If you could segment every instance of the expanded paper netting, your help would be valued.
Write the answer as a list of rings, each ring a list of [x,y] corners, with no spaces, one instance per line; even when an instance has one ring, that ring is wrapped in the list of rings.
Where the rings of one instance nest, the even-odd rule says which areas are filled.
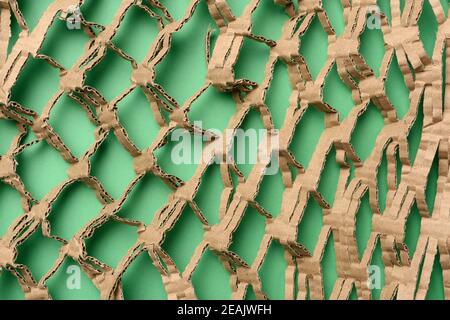
[[[46,286],[68,256],[75,261],[98,289],[102,299],[123,299],[122,276],[139,255],[147,253],[160,274],[169,299],[196,299],[196,289],[191,280],[206,249],[216,255],[230,275],[232,298],[243,299],[250,286],[258,299],[267,297],[259,274],[269,247],[274,242],[282,246],[286,261],[284,292],[286,299],[324,299],[324,283],[321,263],[326,245],[333,235],[337,276],[329,299],[348,299],[353,290],[360,299],[371,299],[370,267],[376,245],[381,245],[384,278],[381,299],[424,299],[428,290],[435,257],[439,256],[442,269],[445,297],[450,299],[450,184],[449,159],[450,115],[448,111],[449,64],[450,24],[442,1],[435,0],[404,0],[390,0],[392,22],[381,12],[377,13],[375,0],[341,0],[345,23],[344,33],[336,35],[320,0],[274,0],[275,5],[284,7],[287,18],[279,39],[268,39],[253,32],[252,15],[264,0],[250,0],[239,17],[233,12],[226,0],[191,0],[182,19],[174,19],[168,9],[157,0],[122,0],[111,23],[105,26],[81,18],[81,26],[90,40],[83,53],[69,70],[53,58],[41,53],[42,45],[52,24],[71,15],[68,8],[79,5],[83,9],[84,0],[56,0],[47,8],[34,28],[29,29],[16,0],[1,0],[0,91],[0,117],[16,122],[19,133],[11,142],[9,150],[0,157],[0,179],[21,193],[23,212],[13,222],[0,240],[0,266],[15,276],[28,299],[49,299],[53,293]],[[278,154],[284,189],[280,212],[268,212],[256,199],[270,159],[259,159],[246,178],[230,161],[218,164],[208,160],[225,157],[222,145],[232,146],[233,134],[205,143],[203,154],[206,161],[200,163],[192,177],[186,181],[165,172],[158,163],[156,152],[166,144],[169,136],[177,128],[187,129],[194,135],[204,134],[188,117],[193,103],[210,89],[233,97],[236,109],[227,126],[233,132],[238,129],[251,111],[259,114],[267,134],[260,146]],[[185,103],[175,100],[156,79],[156,67],[168,56],[174,35],[182,30],[198,9],[204,1],[215,24],[206,38],[204,56],[208,69],[204,84]],[[28,191],[17,172],[17,155],[39,141],[53,147],[69,165],[66,179],[38,201]],[[94,190],[102,207],[99,213],[69,240],[53,235],[49,218],[56,202],[70,185],[81,182]],[[91,160],[110,134],[114,136],[134,160],[135,177],[120,197],[113,198],[91,172]],[[60,71],[60,86],[40,114],[12,99],[11,92],[26,63],[34,59],[43,60]],[[79,157],[75,156],[50,123],[52,107],[65,96],[75,101],[95,126],[95,142]],[[135,90],[144,93],[160,130],[150,147],[140,151],[120,121],[117,105]],[[137,230],[137,240],[117,266],[111,267],[90,254],[85,242],[111,219]],[[130,8],[138,8],[156,21],[159,31],[145,58],[140,62],[115,45],[113,40]],[[145,176],[155,176],[169,186],[172,192],[166,204],[160,208],[148,224],[122,217],[120,211],[131,192]],[[186,207],[190,207],[204,226],[203,238],[183,271],[163,248],[165,237],[176,224]],[[109,101],[95,88],[85,84],[86,76],[106,57],[107,51],[132,64],[131,86]],[[43,277],[36,278],[29,266],[17,262],[18,248],[37,232],[61,243],[60,255]],[[307,108],[314,108],[324,115],[325,126],[306,170],[296,158],[289,146]],[[265,232],[255,259],[250,263],[229,249],[232,239],[250,205],[265,218]],[[277,62],[286,65],[292,90],[282,128],[276,133],[271,109],[265,102]],[[385,122],[369,155],[363,162],[350,144],[356,125],[371,103],[375,105]],[[208,166],[219,166],[223,183],[217,224],[209,224],[195,200]],[[235,68],[244,40],[262,43],[269,53],[263,82],[235,78]],[[328,37],[328,59],[318,75],[313,77],[301,52],[302,38],[316,18]],[[323,99],[325,79],[335,65],[342,82],[351,90],[354,104],[345,119]],[[371,18],[383,34],[385,51],[380,70],[373,72],[360,52],[360,37]],[[314,249],[311,253],[298,240],[298,228],[310,199],[319,204],[323,214],[323,224]],[[402,118],[386,94],[386,80],[393,59],[397,60],[409,92],[409,109]],[[420,37],[418,23],[424,4],[431,5],[438,25],[433,57],[427,55]],[[339,167],[339,177],[334,199],[330,205],[318,190],[327,156],[334,149]],[[372,214],[371,231],[363,255],[359,255],[356,236],[356,218],[361,200],[368,193]],[[405,243],[406,223],[413,206],[417,206],[422,218],[419,238],[413,256]],[[412,127],[423,111],[423,121],[420,145],[414,161],[410,161],[408,137]],[[387,191],[385,209],[379,210],[377,174],[384,156],[387,161]],[[428,176],[435,158],[439,167],[434,205],[429,210],[426,195]],[[20,36],[8,52],[12,15],[20,27]],[[264,144],[274,137],[279,138],[279,144]],[[24,142],[32,131],[37,140]],[[210,40],[213,29],[216,33],[215,42]]]

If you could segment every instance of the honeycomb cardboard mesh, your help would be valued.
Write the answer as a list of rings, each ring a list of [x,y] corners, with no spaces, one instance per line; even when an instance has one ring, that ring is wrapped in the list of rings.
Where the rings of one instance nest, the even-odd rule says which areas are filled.
[[[283,287],[286,299],[325,299],[322,261],[329,238],[334,237],[337,276],[329,299],[348,299],[354,289],[359,299],[370,299],[372,295],[370,267],[375,247],[381,245],[384,277],[381,299],[425,299],[435,259],[438,254],[442,268],[445,298],[450,298],[450,246],[450,194],[449,149],[450,125],[448,85],[450,30],[447,9],[439,0],[405,0],[401,10],[401,0],[390,0],[391,22],[378,7],[376,0],[341,0],[345,26],[341,34],[337,35],[320,0],[250,0],[240,15],[235,14],[226,0],[191,0],[181,18],[174,19],[169,9],[157,0],[121,0],[114,17],[107,26],[88,21],[82,16],[84,0],[55,0],[45,10],[34,28],[29,28],[16,0],[0,0],[0,117],[16,123],[18,134],[10,141],[10,149],[0,157],[0,179],[20,193],[23,212],[10,225],[0,240],[0,267],[16,278],[27,299],[52,299],[48,284],[68,256],[77,264],[99,291],[102,299],[123,299],[123,275],[140,254],[147,254],[158,271],[169,299],[197,299],[197,293],[191,279],[207,249],[217,256],[229,274],[233,299],[244,299],[250,286],[258,299],[267,299],[260,273],[270,245],[277,242],[283,248],[286,265]],[[210,139],[202,151],[202,159],[191,178],[184,180],[163,170],[156,155],[173,131],[182,128],[194,135],[204,135],[208,132],[195,126],[188,114],[200,98],[210,89],[233,98],[236,110],[228,123],[224,139]],[[204,45],[207,74],[203,85],[185,102],[176,101],[156,79],[158,66],[168,55],[175,35],[189,22],[201,3],[205,1],[209,13],[216,25],[208,30]],[[277,155],[284,188],[280,210],[276,213],[265,209],[257,199],[271,157],[260,158],[246,177],[231,161],[213,163],[213,159],[226,157],[224,149],[229,149],[248,114],[257,111],[267,133],[259,147]],[[40,142],[48,143],[68,163],[67,178],[39,200],[29,192],[17,170],[17,158],[21,152]],[[49,217],[56,202],[71,185],[81,182],[94,191],[103,209],[69,239],[54,235]],[[91,170],[92,159],[110,135],[114,135],[127,153],[133,158],[135,176],[120,197],[112,197]],[[60,73],[59,87],[40,113],[13,100],[11,92],[27,62],[33,59],[42,60]],[[80,156],[76,156],[51,125],[51,111],[60,99],[71,98],[95,127],[95,142]],[[136,90],[144,93],[160,131],[147,149],[139,149],[120,119],[117,105]],[[138,8],[155,21],[159,30],[144,59],[140,63],[113,42],[127,12],[132,8]],[[85,243],[109,220],[137,229],[137,240],[114,268],[89,253]],[[148,175],[157,177],[172,190],[167,202],[148,223],[122,217],[120,211],[133,189]],[[59,18],[65,20],[69,28],[80,28],[90,38],[82,54],[71,68],[65,68],[54,58],[40,51],[53,23]],[[204,235],[183,271],[162,245],[186,207],[190,207],[204,227]],[[131,65],[131,85],[110,101],[96,88],[86,84],[86,75],[105,58],[108,51]],[[17,261],[18,248],[37,232],[61,244],[58,258],[42,277],[36,277],[30,267]],[[324,115],[325,126],[307,167],[297,159],[291,149],[291,143],[296,129],[309,107]],[[230,249],[233,236],[250,206],[265,220],[265,230],[255,259],[251,263]],[[374,104],[385,121],[369,157],[362,161],[351,143],[358,121],[370,104]],[[301,39],[317,17],[328,38],[327,60],[317,76],[313,76],[304,57],[300,53]],[[223,187],[220,197],[219,223],[209,223],[195,199],[208,167],[219,166]],[[267,48],[269,54],[262,82],[237,78],[235,69],[244,41],[258,42]],[[265,101],[278,62],[286,66],[291,89],[288,106],[282,127],[276,131],[272,112]],[[269,39],[254,32],[252,16],[263,1],[270,1],[283,9],[287,18],[279,39]],[[343,83],[350,89],[354,105],[345,118],[324,100],[323,91],[327,76],[335,66]],[[298,230],[310,198],[321,207],[323,223],[315,249],[311,251],[298,241]],[[386,82],[393,59],[397,60],[409,92],[409,109],[401,118],[386,92]],[[380,70],[373,71],[360,52],[360,36],[367,27],[379,28],[383,34],[385,51]],[[418,23],[425,3],[431,5],[437,24],[435,48],[432,57],[428,55],[420,38]],[[334,201],[329,204],[318,189],[330,150],[335,150],[339,176]],[[369,196],[372,228],[363,254],[359,255],[356,234],[356,218],[362,197]],[[420,234],[413,256],[405,243],[406,223],[415,204],[422,218]],[[423,103],[423,122],[419,148],[414,161],[410,161],[408,136],[421,111]],[[435,157],[439,166],[434,206],[429,208],[426,197],[427,180]],[[387,191],[385,209],[379,207],[378,171],[384,156],[387,161]],[[13,16],[20,28],[20,35],[9,51]],[[218,31],[215,41],[211,41],[214,28]],[[279,143],[267,143],[276,135]],[[31,132],[36,140],[25,141]]]

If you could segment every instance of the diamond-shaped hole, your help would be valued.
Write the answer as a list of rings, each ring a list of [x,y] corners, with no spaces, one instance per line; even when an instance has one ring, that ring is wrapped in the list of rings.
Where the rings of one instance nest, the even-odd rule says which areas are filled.
[[[276,128],[281,128],[284,124],[286,112],[289,106],[289,99],[292,92],[292,88],[286,64],[279,62],[275,66],[274,71],[273,78],[266,96],[266,103],[270,110],[274,124]]]
[[[259,145],[263,140],[267,132],[264,128],[260,113],[255,110],[251,110],[236,133],[233,145],[233,152],[232,156],[235,161],[237,166],[247,178],[254,166],[259,161],[257,156],[258,154]]]
[[[94,156],[92,160],[92,174],[96,176],[101,182],[107,191],[115,198],[120,197],[128,185],[135,176],[135,173],[133,169],[132,157],[130,155],[119,142],[114,134],[111,131],[108,136]]]
[[[252,264],[257,255],[260,248],[260,245],[265,232],[265,218],[252,207],[248,207],[237,229],[232,236],[232,243],[229,250],[235,252],[247,263]]]
[[[245,300],[257,300],[252,286],[248,286],[245,298]]]
[[[331,24],[337,35],[338,36],[344,31],[346,24],[345,26],[344,15],[344,11],[342,5],[340,1],[326,0],[324,1],[323,2],[323,7],[328,16],[329,19]]]
[[[52,24],[46,36],[40,53],[50,56],[67,69],[71,68],[75,63],[85,52],[85,46],[90,39],[81,27],[80,29],[69,29],[67,22],[59,19],[55,19]]]
[[[50,270],[57,259],[59,255],[59,251],[61,247],[61,243],[49,238],[44,237],[42,234],[42,229],[39,227],[25,242],[18,247],[18,257],[16,261],[18,263],[24,264],[29,267],[35,279],[39,280],[46,272]]]
[[[442,266],[440,262],[440,255],[438,251],[436,255],[435,255],[433,267],[430,279],[428,290],[426,296],[426,300],[445,300],[445,296],[443,284],[443,273]]]
[[[441,4],[442,5],[445,16],[448,17],[449,4],[448,0],[440,0]]]
[[[163,247],[174,261],[179,270],[182,272],[190,261],[195,250],[201,241],[203,236],[203,229],[200,221],[189,206],[187,205],[172,230],[167,233],[163,246]]]
[[[403,13],[403,11],[405,7],[406,1],[404,0],[400,0],[400,8],[402,15]]]
[[[423,3],[422,12],[420,17],[418,23],[420,33],[420,37],[423,43],[425,50],[430,58],[433,56],[434,49],[436,41],[438,25],[436,18],[434,14],[432,6],[430,4],[429,0],[425,0]]]
[[[114,268],[117,266],[121,259],[125,257],[129,249],[136,243],[137,237],[137,232],[136,228],[111,220],[110,220],[99,228],[95,232],[92,238],[86,240],[87,251],[89,255],[94,257]]]
[[[151,299],[158,300],[167,299],[167,294],[164,288],[161,275],[154,266],[152,261],[147,253],[145,252],[140,255],[135,260],[124,273],[122,282],[124,295],[125,299],[129,299],[133,300],[138,299],[140,300],[145,299]]]
[[[4,119],[0,119],[0,135],[2,138],[0,141],[0,155],[3,155],[7,153],[7,152],[10,148],[12,142],[19,132],[14,121]]]
[[[437,188],[437,185],[439,173],[439,157],[438,153],[436,153],[431,167],[428,176],[425,193],[426,193],[426,200],[428,207],[429,212],[432,213],[434,207]]]
[[[18,191],[6,184],[0,181],[0,219],[2,223],[0,225],[0,237],[4,235],[7,231],[11,223],[23,213],[23,210],[21,204],[21,197]]]
[[[378,202],[381,212],[385,212],[388,189],[388,165],[386,155],[384,152],[381,163],[378,169],[377,176],[378,198]],[[402,163],[400,162],[398,150],[395,155],[396,167],[396,183],[397,187],[400,184],[402,168]]]
[[[386,94],[396,110],[398,118],[403,118],[405,114],[409,111],[410,103],[409,95],[410,91],[406,85],[404,77],[400,69],[396,56],[394,56],[392,60],[390,68],[387,77],[385,86],[386,88]]]
[[[203,255],[192,277],[192,283],[194,287],[197,298],[201,300],[208,299],[231,299],[230,276],[224,267],[218,256],[209,250],[206,250]]]
[[[220,171],[220,166],[216,165],[210,165],[203,176],[198,192],[195,198],[195,201],[201,210],[210,225],[217,224],[219,221],[219,212],[221,195],[224,187]]]
[[[27,189],[35,198],[40,199],[44,197],[48,192],[62,182],[67,179],[67,173],[68,163],[64,161],[59,152],[54,149],[44,141],[42,141],[26,149],[17,157],[18,165],[18,173],[22,179]]]
[[[335,283],[337,278],[338,278],[336,266],[336,255],[333,235],[332,233],[329,237],[326,245],[321,263],[323,278],[324,291],[325,299],[329,299],[334,288]]]
[[[84,109],[72,99],[64,95],[58,101],[52,110],[52,113],[50,117],[50,124],[66,145],[76,157],[81,157],[95,141],[94,130],[95,132],[95,125],[90,122]]]
[[[378,199],[378,204],[381,212],[384,212],[386,205],[386,200],[388,188],[388,168],[387,164],[386,153],[384,153],[382,159],[381,163],[378,169],[377,176]]]
[[[316,16],[311,23],[308,29],[302,37],[301,40],[301,46],[300,51],[301,55],[305,58],[310,72],[314,80],[321,70],[327,60],[328,56],[327,49],[328,51],[328,36],[324,30],[317,16]]]
[[[162,62],[156,68],[156,82],[162,85],[169,94],[181,104],[197,92],[204,84],[207,68],[205,54],[205,39],[210,21],[203,18],[203,14],[208,15],[206,5],[202,3],[193,16],[183,27],[181,31],[174,34],[169,52]],[[176,6],[183,6],[177,3]]]
[[[421,217],[415,202],[411,210],[406,222],[405,237],[404,241],[408,248],[409,252],[410,260],[413,257],[416,249],[418,240],[420,235],[421,225]]]
[[[11,35],[9,39],[8,46],[8,52],[7,50],[8,55],[10,54],[19,37],[19,35],[22,30],[19,26],[16,19],[14,14],[11,14],[10,17],[10,21]]]
[[[93,69],[87,73],[86,84],[94,87],[100,91],[108,101],[112,101],[116,97],[126,90],[131,84],[130,75],[132,71],[130,62],[122,58],[111,50],[107,50],[105,57]]]
[[[370,102],[365,112],[359,117],[351,138],[351,143],[355,150],[357,155],[364,161],[371,153],[375,145],[375,143],[379,133],[382,129],[384,125],[384,120],[376,106]]]
[[[132,141],[137,145],[140,150],[150,146],[157,136],[160,128],[156,121],[150,105],[142,90],[136,89],[126,97],[118,104],[119,116],[120,121],[125,128]]]
[[[151,18],[145,11],[137,7],[131,7],[121,24],[119,30],[113,39],[113,43],[139,62],[143,61],[147,55],[159,31],[157,20],[155,18]],[[130,38],[130,30],[133,30],[133,36]],[[141,40],[145,39],[145,41]]]
[[[363,57],[369,67],[373,70],[375,75],[378,77],[380,73],[380,68],[385,54],[384,39],[383,33],[381,29],[377,28],[371,29],[367,27],[366,28],[360,37],[360,53]]]
[[[158,162],[164,172],[174,175],[186,181],[188,181],[194,174],[200,161],[204,144],[200,135],[195,135],[195,136],[186,130],[182,129],[176,129],[168,138],[168,143],[161,148],[155,151]]]
[[[263,291],[268,297],[270,299],[285,299],[285,286],[283,285],[285,282],[285,272],[287,265],[285,257],[285,250],[279,243],[272,241],[271,245],[269,246],[267,254],[259,272],[262,283]]]
[[[392,25],[392,21],[391,6],[390,1],[381,0],[377,0],[377,5],[380,9],[380,10],[387,18],[389,22],[389,25]]]
[[[256,200],[259,204],[273,216],[277,216],[280,212],[281,206],[282,200],[283,202],[284,185],[282,180],[280,170],[278,173],[273,175],[264,175],[263,180],[262,180]]]
[[[195,125],[204,129],[211,129],[218,130],[222,132],[227,126],[231,118],[234,114],[236,110],[236,107],[231,93],[226,93],[220,92],[213,87],[209,87],[192,105],[189,114],[189,118],[192,123],[195,123]]]
[[[336,151],[334,147],[333,147],[328,154],[326,158],[325,163],[320,179],[318,190],[329,204],[332,205],[334,201],[335,195],[340,174],[340,167],[336,161]]]
[[[183,0],[175,2],[170,0],[164,0],[160,2],[168,9],[168,10],[175,20],[180,20],[185,14],[189,4],[191,4],[191,0]]]
[[[298,226],[298,242],[305,246],[311,254],[313,253],[317,243],[323,224],[322,209],[312,197],[309,200],[303,216]]]
[[[403,165],[401,161],[400,160],[400,155],[398,150],[397,149],[396,156],[396,183],[397,187],[398,187],[401,181],[402,172],[403,168]]]
[[[29,58],[19,76],[17,81],[12,89],[12,96],[11,100],[18,102],[24,106],[37,112],[40,114],[59,87],[59,70],[53,67],[43,60],[37,59]]]
[[[372,227],[372,213],[369,202],[369,195],[366,191],[366,193],[361,200],[360,206],[356,215],[356,231],[355,233],[356,237],[359,256],[360,260],[364,253],[371,233]]]
[[[413,165],[415,160],[419,147],[421,140],[423,124],[423,98],[419,106],[416,119],[413,124],[410,130],[408,137],[408,141],[409,159]]]
[[[324,102],[328,103],[332,107],[339,112],[340,120],[343,120],[352,109],[354,105],[354,102],[352,96],[352,92],[344,83],[339,76],[336,65],[335,64],[327,75],[323,89],[324,98]]]
[[[98,215],[102,207],[100,203],[97,199],[94,191],[86,185],[84,183],[78,182],[67,187],[56,201],[49,217],[52,227],[52,234],[57,235],[67,240],[71,239],[82,227]]]
[[[284,6],[280,5],[276,5],[273,1],[261,1],[253,14],[252,19],[253,24],[252,31],[254,34],[263,36],[267,38],[275,40],[280,38],[283,27],[289,18],[284,9]],[[271,21],[270,25],[267,21]]]
[[[152,175],[148,174],[137,184],[128,196],[121,209],[117,214],[118,215],[125,218],[138,220],[147,224],[150,224],[156,212],[166,204],[170,191],[169,187],[159,178]]]
[[[155,38],[159,31],[159,30],[156,18],[152,18],[143,10],[133,5],[127,12],[116,35],[114,37],[112,42],[133,58],[140,62],[146,57]],[[132,29],[132,36],[130,36],[130,32]]]
[[[248,2],[239,0],[229,0],[227,2],[232,10],[235,16],[241,16],[248,5]]]
[[[353,283],[352,288],[352,289],[349,296],[349,300],[358,300],[357,291],[355,286]]]
[[[382,288],[383,288],[385,283],[384,268],[384,263],[382,255],[382,251],[380,241],[378,240],[371,258],[370,263],[368,275],[370,277],[374,277],[372,283],[371,281],[372,287],[371,294],[373,299],[379,300],[381,295]],[[379,275],[379,279],[375,278]]]
[[[268,61],[270,50],[267,45],[257,41],[246,38],[244,38],[243,44],[236,64],[234,69],[235,71],[235,79],[248,79],[254,81],[258,83],[262,83],[265,77],[265,67]]]
[[[296,128],[290,147],[290,149],[295,156],[296,160],[300,162],[305,168],[307,168],[316,150],[316,146],[318,143],[325,126],[324,113],[319,111],[314,106],[309,106]]]
[[[18,3],[20,9],[30,30],[33,30],[39,21],[42,15],[54,1],[53,0],[31,1],[27,1],[20,0]]]

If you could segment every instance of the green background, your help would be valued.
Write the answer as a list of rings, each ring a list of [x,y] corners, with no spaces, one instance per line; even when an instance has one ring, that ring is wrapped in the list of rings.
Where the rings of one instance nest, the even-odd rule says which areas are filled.
[[[157,81],[181,104],[205,83],[206,70],[204,41],[208,26],[216,27],[203,0],[190,21],[175,35],[170,52],[157,69]],[[42,141],[18,156],[20,174],[28,190],[39,200],[66,177],[67,165],[58,153]],[[87,222],[99,213],[101,206],[92,190],[80,183],[67,189],[56,203],[50,215],[52,233],[68,239]],[[132,159],[119,143],[112,133],[92,160],[92,173],[98,177],[111,195],[117,199],[134,176]],[[27,107],[40,112],[59,86],[58,71],[42,61],[30,59],[13,89],[12,98]],[[53,110],[50,123],[76,156],[80,156],[94,141],[94,128],[80,107],[67,98],[62,98]],[[86,242],[89,254],[114,267],[138,238],[135,228],[109,221]],[[141,148],[149,147],[159,129],[143,93],[136,91],[119,104],[120,119],[134,142]],[[157,33],[157,25],[139,8],[131,8],[113,42],[138,61],[143,59]],[[124,274],[123,283],[125,299],[165,299],[166,295],[159,275],[148,256],[143,253]],[[167,200],[169,189],[157,178],[148,175],[134,190],[119,215],[149,223],[155,213]],[[202,225],[188,207],[165,240],[164,247],[182,271],[187,265],[203,234]],[[56,19],[45,41],[42,52],[53,57],[68,69],[84,51],[88,38],[81,30],[68,30],[64,21]],[[230,299],[229,276],[216,256],[207,250],[191,280],[200,299]],[[104,60],[88,74],[87,83],[99,89],[109,101],[130,85],[131,65],[110,51]],[[211,88],[193,106],[189,115],[191,120],[203,121],[203,127],[224,129],[236,109],[232,98]],[[43,237],[39,230],[19,248],[18,262],[28,265],[38,280],[49,269],[57,257],[60,246],[58,242]],[[306,168],[324,127],[324,115],[313,108],[309,108],[299,124],[290,148],[298,159]],[[254,260],[264,233],[264,218],[250,207],[233,238],[231,249],[250,263]],[[265,292],[273,299],[282,299],[284,295],[284,272],[286,265],[282,248],[273,242],[260,272]],[[315,78],[327,59],[327,36],[316,17],[301,41],[301,52]],[[261,82],[269,52],[267,46],[246,39],[236,69],[236,77]],[[375,106],[371,105],[358,122],[351,142],[363,160],[368,156],[383,125],[383,118]],[[291,91],[286,66],[279,62],[275,69],[275,75],[266,100],[277,128],[282,125]],[[211,224],[217,223],[220,194],[223,187],[218,166],[212,166],[205,175],[196,201]],[[254,33],[277,40],[288,16],[271,0],[263,0],[253,16]],[[67,258],[61,269],[47,282],[53,299],[99,299],[99,293],[86,276],[82,275],[81,290],[69,290],[66,285],[68,266],[75,263]],[[350,91],[340,79],[334,66],[326,81],[324,98],[344,119],[354,105]],[[315,201],[311,199],[299,228],[299,241],[312,252],[322,226],[322,210]],[[387,81],[387,93],[401,117],[409,108],[408,90],[394,58]],[[8,226],[22,211],[18,192],[0,182],[0,236],[4,234]],[[275,217],[279,212],[284,188],[279,174],[264,178],[257,200]],[[384,54],[383,36],[381,30],[365,30],[361,38],[361,52],[370,66],[377,72]],[[108,25],[119,6],[120,0],[86,0],[81,9],[85,19]],[[329,203],[333,203],[339,172],[333,149],[328,157],[319,189]],[[429,55],[433,52],[437,26],[430,4],[426,1],[419,24],[424,45]],[[370,233],[372,216],[367,194],[362,200],[357,219],[357,239],[360,252],[364,251]],[[171,143],[158,152],[158,160],[163,169],[184,179],[190,179],[196,165],[175,165],[170,161]],[[329,298],[336,278],[335,255],[332,238],[326,248],[323,262],[325,294]],[[17,0],[30,28],[34,27],[51,0]],[[24,297],[17,282],[7,271],[0,274],[0,299],[18,299]],[[337,33],[343,32],[344,24],[341,3],[336,0],[324,0],[324,6]],[[415,206],[407,224],[406,242],[413,254],[420,231],[420,216]],[[12,121],[0,120],[0,154],[5,153],[17,131]],[[428,298],[443,298],[442,271],[438,260],[435,261]],[[409,136],[411,161],[415,157],[421,136],[422,118],[421,113]],[[189,0],[163,0],[174,17],[178,19],[184,15]],[[380,205],[384,209],[387,167],[385,158],[379,170]],[[252,111],[243,123],[243,128],[264,128],[257,111]],[[432,202],[436,190],[437,164],[435,160],[427,189],[427,198]],[[236,15],[240,15],[248,1],[228,0]],[[373,256],[373,263],[383,267],[379,244]],[[390,17],[389,1],[379,0],[380,9]],[[20,32],[17,23],[13,20],[13,44]],[[244,174],[250,173],[251,165],[239,165]],[[441,0],[447,13],[448,0]],[[381,290],[374,290],[374,298],[378,298]],[[249,289],[248,299],[255,295]],[[26,139],[34,139],[31,132]]]

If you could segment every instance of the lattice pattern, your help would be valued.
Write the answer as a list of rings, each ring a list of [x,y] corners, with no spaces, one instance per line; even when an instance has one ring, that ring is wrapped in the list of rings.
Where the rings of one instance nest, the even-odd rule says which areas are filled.
[[[391,0],[392,26],[382,13],[380,17],[386,50],[378,78],[359,52],[359,39],[366,26],[369,8],[377,4],[375,0],[342,0],[346,26],[341,36],[336,35],[319,0],[301,0],[295,6],[291,0],[273,0],[278,5],[283,6],[289,19],[284,26],[280,39],[270,40],[252,33],[252,15],[261,0],[250,0],[240,17],[236,17],[225,0],[204,0],[221,33],[212,49],[208,37],[206,44],[207,77],[204,85],[182,106],[155,81],[155,67],[167,56],[174,33],[180,31],[196,10],[201,0],[191,0],[183,19],[176,21],[158,0],[123,0],[111,24],[104,26],[82,20],[82,26],[91,39],[84,53],[71,69],[66,69],[51,57],[41,54],[40,49],[53,20],[73,5],[82,5],[84,0],[55,0],[47,9],[34,29],[29,30],[15,0],[1,0],[0,117],[15,120],[20,133],[12,142],[9,151],[0,157],[0,178],[21,193],[24,213],[13,222],[0,242],[0,265],[16,276],[28,299],[47,299],[51,297],[46,284],[68,256],[77,262],[99,290],[103,299],[122,299],[121,277],[133,261],[143,252],[147,252],[160,273],[169,299],[194,299],[196,295],[191,278],[205,250],[211,250],[219,257],[231,276],[232,298],[244,299],[248,286],[252,286],[257,298],[266,298],[258,273],[271,242],[276,241],[283,246],[288,264],[285,279],[286,299],[324,299],[321,259],[330,234],[334,235],[338,278],[331,295],[331,299],[347,299],[354,285],[359,298],[369,299],[372,291],[367,287],[368,269],[376,243],[380,240],[385,268],[385,284],[381,298],[424,298],[428,288],[433,261],[438,249],[443,270],[445,295],[450,298],[450,257],[448,241],[450,234],[449,126],[450,116],[444,107],[450,103],[446,90],[450,75],[445,78],[442,70],[450,70],[447,48],[450,42],[450,26],[439,0],[429,0],[439,25],[434,57],[428,57],[420,41],[418,23],[424,0],[407,0],[402,14],[399,0]],[[292,89],[284,124],[279,133],[280,143],[278,147],[268,144],[272,152],[279,153],[284,189],[281,212],[274,218],[255,201],[270,159],[257,162],[246,180],[234,164],[222,163],[220,167],[224,187],[221,199],[219,224],[210,225],[194,201],[204,174],[214,157],[225,158],[225,151],[233,144],[233,134],[209,142],[203,153],[204,160],[188,182],[163,172],[154,153],[165,144],[170,133],[177,128],[186,128],[194,134],[204,134],[187,118],[192,103],[212,86],[218,90],[232,93],[237,109],[227,126],[233,132],[239,128],[250,110],[255,108],[260,114],[270,142],[275,134],[271,113],[264,100],[272,79],[275,64],[280,61],[286,64]],[[21,142],[30,129],[40,141],[44,141],[57,150],[70,165],[67,180],[55,187],[40,201],[33,199],[16,172],[16,156],[31,144]],[[80,181],[92,188],[103,206],[102,211],[70,240],[52,235],[48,217],[55,202],[66,187]],[[11,90],[28,59],[42,59],[60,71],[60,87],[40,115],[10,99]],[[111,133],[133,158],[136,175],[120,198],[114,199],[107,193],[98,179],[90,174],[90,160]],[[95,143],[78,159],[48,123],[52,108],[64,94],[76,101],[95,125]],[[160,30],[144,61],[140,64],[111,42],[126,13],[133,6],[139,7],[158,23]],[[139,150],[119,121],[116,105],[134,90],[143,90],[160,129],[159,134],[148,149]],[[88,254],[84,241],[111,219],[137,228],[138,240],[115,269]],[[156,175],[173,190],[167,204],[158,211],[150,224],[123,218],[117,214],[132,190],[145,175]],[[183,273],[161,246],[166,235],[176,223],[186,206],[190,206],[205,227],[204,237]],[[106,55],[108,49],[132,64],[132,85],[112,101],[108,101],[94,88],[84,84],[86,76]],[[41,279],[34,279],[27,266],[16,263],[17,247],[28,239],[41,226],[44,236],[59,241],[62,245],[58,259]],[[313,107],[324,113],[326,126],[307,170],[294,158],[289,147],[297,125],[308,107]],[[231,238],[250,204],[267,219],[265,233],[256,258],[251,266],[229,249]],[[369,157],[361,162],[350,143],[353,129],[371,101],[380,109],[385,124]],[[301,38],[317,15],[329,39],[328,60],[315,81],[299,51]],[[271,51],[262,83],[235,78],[234,69],[245,37],[266,44]],[[338,113],[323,100],[323,88],[326,77],[335,63],[340,77],[351,90],[355,105],[344,121],[340,121]],[[297,228],[303,217],[308,200],[312,196],[323,209],[323,226],[314,252],[308,252],[297,240]],[[410,92],[410,110],[401,120],[386,94],[385,81],[395,54]],[[318,187],[327,155],[334,146],[341,174],[333,206],[328,205],[319,192]],[[367,191],[373,213],[371,234],[364,254],[360,260],[355,237],[356,217],[361,198]],[[411,260],[404,242],[406,221],[415,200],[423,219],[415,256]],[[417,117],[419,104],[423,98],[423,134],[414,164],[409,161],[407,136]],[[436,153],[439,159],[438,187],[432,216],[425,200],[427,177]],[[384,213],[378,207],[377,171],[385,152],[388,160],[388,192]],[[19,39],[8,56],[9,22],[12,13],[22,29]],[[401,180],[396,180],[397,152],[402,165]],[[355,175],[350,177],[349,159],[355,166]],[[231,175],[238,176],[238,185],[234,184]],[[419,270],[422,263],[423,269],[419,280]]]

